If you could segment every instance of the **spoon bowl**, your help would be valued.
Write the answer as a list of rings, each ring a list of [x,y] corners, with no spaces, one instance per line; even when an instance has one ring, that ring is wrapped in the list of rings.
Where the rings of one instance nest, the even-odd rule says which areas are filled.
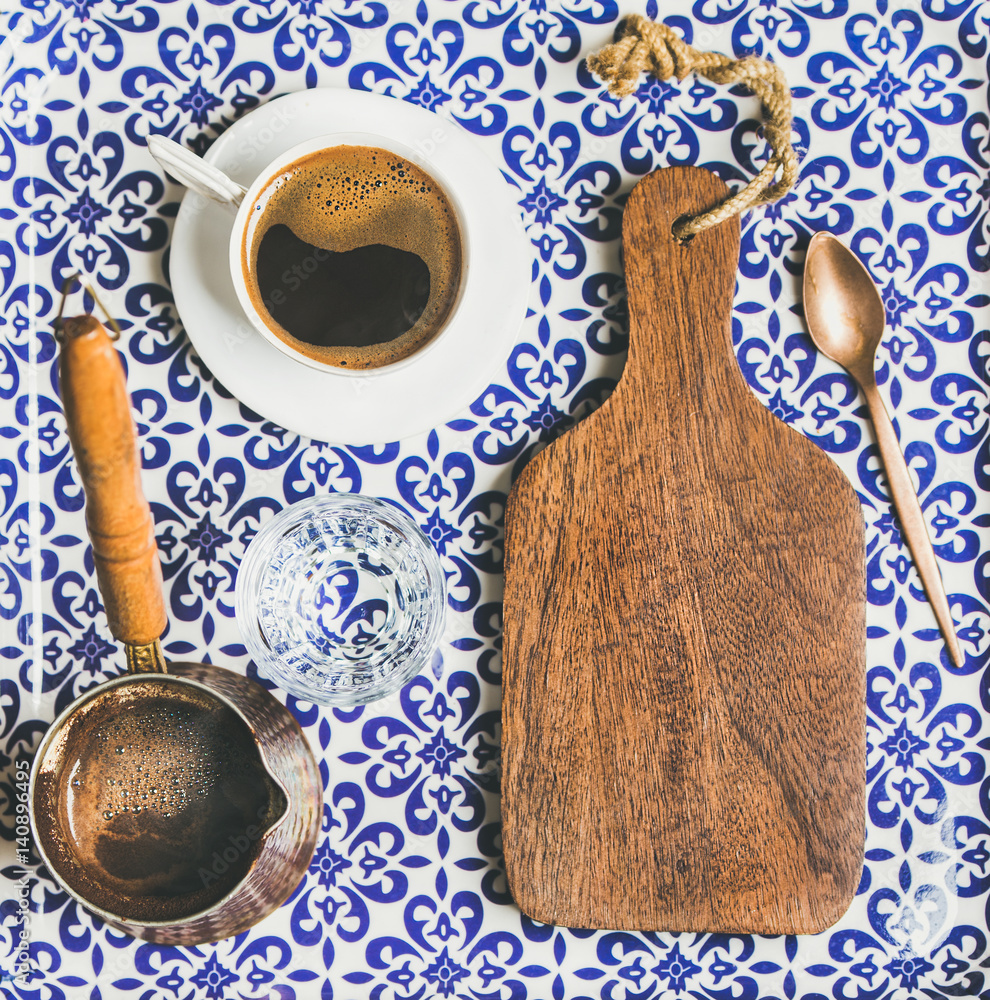
[[[868,271],[849,249],[830,233],[818,232],[811,240],[806,257],[804,283],[805,314],[812,338],[821,352],[850,371],[861,385],[864,379],[873,380],[874,359],[884,331],[885,313],[879,292]]]

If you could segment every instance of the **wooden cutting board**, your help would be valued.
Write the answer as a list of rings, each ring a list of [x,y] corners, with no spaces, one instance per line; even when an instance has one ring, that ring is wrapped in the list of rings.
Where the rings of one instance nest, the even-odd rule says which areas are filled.
[[[509,887],[522,911],[541,922],[582,927],[775,934],[820,932],[848,908],[861,876],[865,823],[865,559],[863,515],[853,487],[823,452],[768,411],[745,384],[730,345],[730,316],[739,250],[738,220],[726,222],[680,246],[670,234],[674,219],[714,207],[728,191],[710,171],[686,167],[661,170],[637,184],[624,211],[623,243],[630,318],[630,352],[622,380],[606,404],[532,460],[511,491],[506,517],[503,703],[503,842]],[[798,325],[785,311],[781,303],[786,334]]]

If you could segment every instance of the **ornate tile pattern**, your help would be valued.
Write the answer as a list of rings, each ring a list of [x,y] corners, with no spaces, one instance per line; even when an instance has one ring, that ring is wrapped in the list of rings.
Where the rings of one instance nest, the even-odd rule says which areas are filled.
[[[850,911],[833,930],[812,938],[618,933],[542,926],[520,916],[508,897],[500,861],[498,775],[502,516],[509,482],[531,455],[602,402],[620,373],[628,331],[618,251],[622,204],[638,177],[670,163],[702,163],[734,183],[752,174],[764,155],[754,99],[698,81],[645,81],[632,98],[616,101],[584,69],[580,58],[608,40],[620,12],[615,0],[164,0],[12,0],[3,10],[0,79],[0,621],[0,860],[7,889],[0,907],[0,992],[23,998],[500,998],[840,998],[978,996],[987,990],[990,847],[987,709],[990,446],[987,402],[990,286],[987,66],[990,8],[977,0],[861,0],[641,0],[628,8],[663,17],[697,47],[765,55],[783,64],[795,91],[801,182],[779,205],[746,216],[733,330],[744,377],[768,407],[829,451],[858,487],[867,527],[869,578],[867,840],[862,882]],[[449,574],[450,628],[433,668],[389,700],[355,711],[323,711],[288,699],[319,755],[326,791],[323,835],[309,874],[285,908],[249,933],[216,945],[183,950],[142,944],[109,930],[67,898],[40,868],[17,862],[16,762],[29,757],[49,719],[86,688],[124,668],[103,618],[54,376],[53,292],[73,269],[86,272],[119,318],[168,591],[170,656],[222,662],[253,675],[233,619],[233,584],[247,543],[270,513],[313,492],[360,491],[397,500],[428,532]],[[314,86],[357,87],[418,104],[464,125],[500,164],[527,224],[533,255],[531,310],[520,342],[479,399],[434,432],[369,449],[298,438],[238,404],[190,349],[170,293],[168,245],[181,190],[165,181],[145,148],[150,132],[172,136],[200,153],[232,122],[275,95]],[[886,495],[866,412],[848,376],[814,351],[800,318],[799,281],[808,237],[827,228],[847,239],[882,287],[888,320],[878,375],[915,474],[968,660],[960,671],[949,664]],[[10,980],[24,928],[17,891],[28,893],[28,980]]]

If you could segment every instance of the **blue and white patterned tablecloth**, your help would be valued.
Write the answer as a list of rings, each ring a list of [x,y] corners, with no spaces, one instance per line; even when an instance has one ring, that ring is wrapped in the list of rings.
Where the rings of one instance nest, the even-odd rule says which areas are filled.
[[[616,933],[546,927],[523,918],[508,897],[500,860],[498,778],[502,509],[512,477],[539,448],[596,407],[620,375],[627,333],[618,251],[622,203],[639,176],[669,163],[703,163],[734,183],[754,173],[764,153],[755,99],[696,80],[644,83],[632,98],[614,101],[583,68],[581,58],[610,39],[620,11],[613,0],[410,0],[7,0],[0,88],[0,323],[0,622],[0,765],[3,995],[31,998],[512,998],[900,998],[986,995],[990,877],[988,627],[988,226],[987,4],[966,0],[897,4],[882,0],[705,0],[630,4],[672,24],[698,48],[767,55],[782,64],[795,90],[802,179],[782,203],[746,217],[733,328],[738,360],[752,389],[776,414],[825,448],[858,486],[868,540],[868,817],[863,877],[851,909],[833,930],[811,938]],[[437,666],[390,700],[348,713],[289,702],[318,753],[326,789],[324,829],[310,873],[281,911],[238,939],[186,950],[143,944],[111,931],[70,901],[36,865],[27,865],[28,920],[18,906],[16,775],[53,715],[89,686],[124,669],[97,597],[78,487],[54,382],[53,291],[73,268],[89,275],[119,318],[167,586],[170,655],[223,662],[252,674],[233,617],[233,583],[248,540],[275,509],[318,491],[359,491],[398,500],[431,536],[449,575],[450,627]],[[182,191],[164,180],[145,148],[149,128],[203,151],[230,123],[270,97],[312,86],[358,87],[423,105],[473,131],[513,187],[533,246],[532,296],[522,340],[483,395],[435,432],[377,447],[333,447],[288,433],[239,405],[191,351],[168,284],[168,237]],[[968,661],[952,669],[888,503],[864,406],[846,374],[816,354],[803,329],[798,296],[804,246],[815,230],[831,229],[852,244],[883,290],[888,322],[878,373],[919,487]],[[9,980],[24,934],[32,963],[27,980]]]

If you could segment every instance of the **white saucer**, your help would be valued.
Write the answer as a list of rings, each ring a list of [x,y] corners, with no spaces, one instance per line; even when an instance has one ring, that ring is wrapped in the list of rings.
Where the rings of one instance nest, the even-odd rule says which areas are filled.
[[[497,167],[463,128],[422,108],[393,98],[348,90],[318,89],[288,95],[261,106],[230,127],[209,150],[205,158],[246,188],[277,157],[300,142],[331,132],[373,131],[388,135],[423,153],[426,168],[433,164],[459,202],[472,245],[459,308],[444,334],[410,365],[361,377],[317,371],[288,357],[265,340],[248,321],[239,306],[228,266],[228,245],[235,212],[190,191],[183,198],[172,236],[171,277],[177,309],[196,351],[220,382],[248,407],[285,428],[323,441],[360,445],[393,441],[437,427],[473,401],[486,387],[499,365],[506,360],[521,328],[529,293],[531,254],[518,209]]]

